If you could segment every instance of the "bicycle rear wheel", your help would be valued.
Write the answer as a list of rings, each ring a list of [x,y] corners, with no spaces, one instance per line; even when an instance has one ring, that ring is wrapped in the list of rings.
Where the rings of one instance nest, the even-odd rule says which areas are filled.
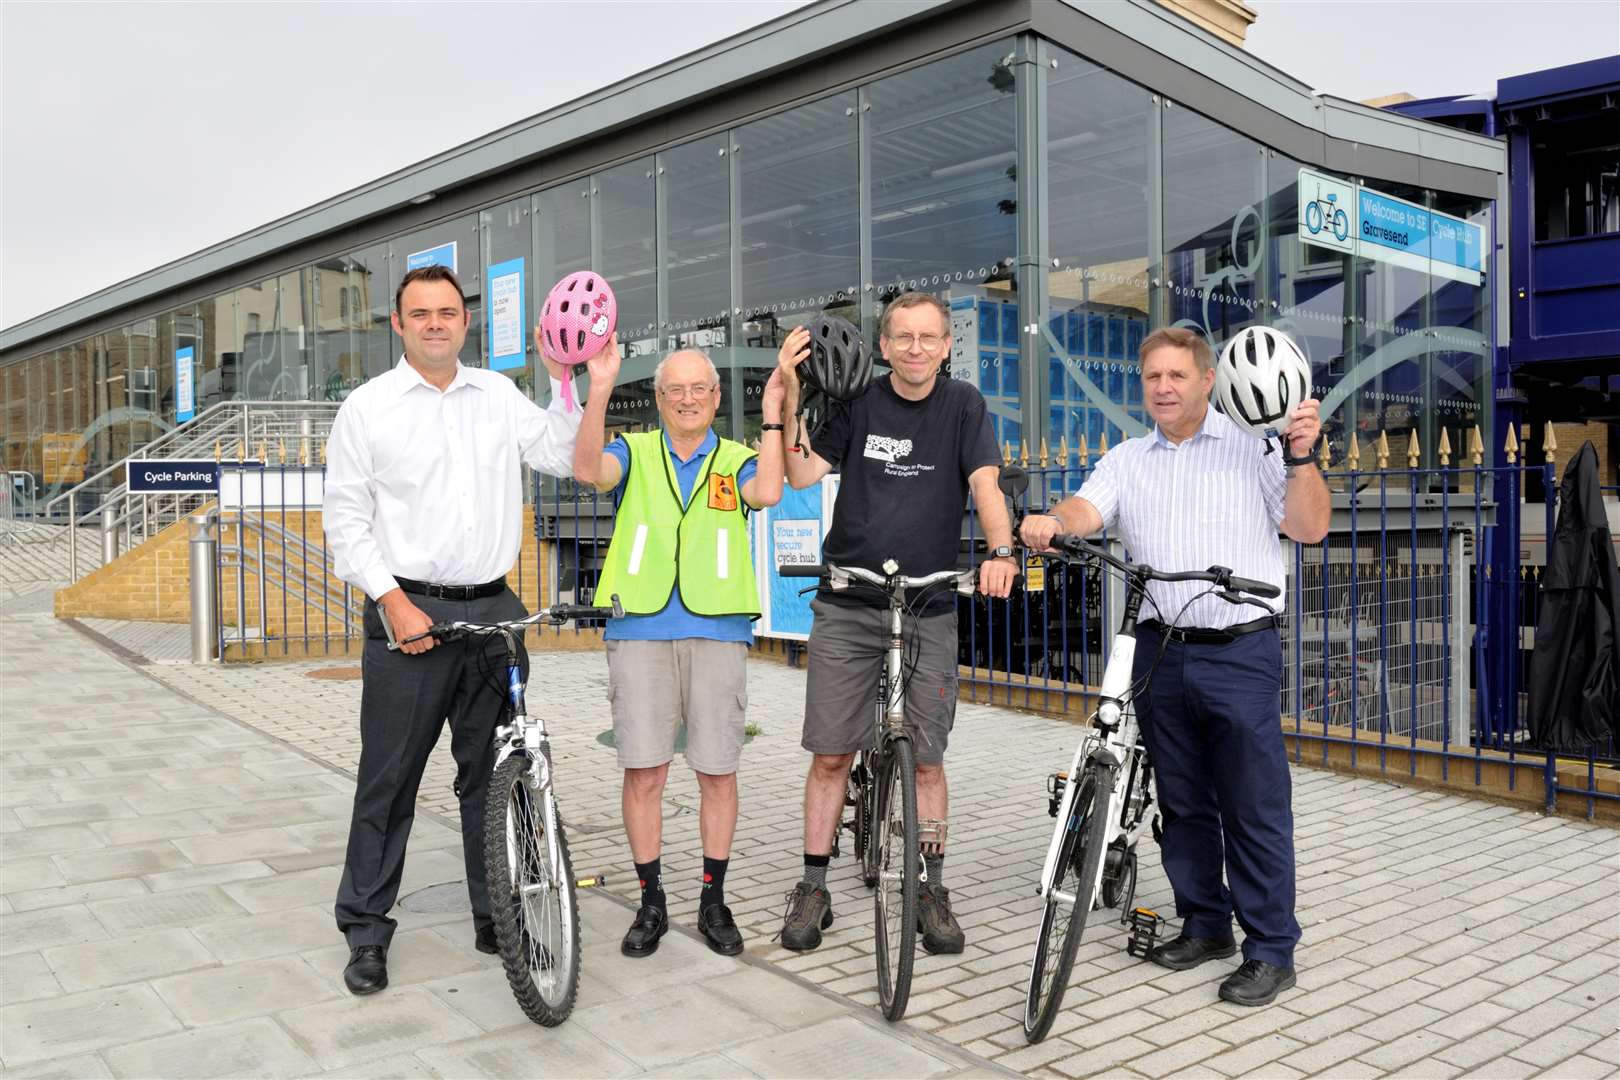
[[[580,929],[574,878],[560,815],[554,814],[555,835],[548,835],[545,805],[550,792],[537,792],[530,786],[530,758],[516,753],[496,767],[487,796],[484,838],[487,881],[499,953],[513,994],[525,1014],[538,1025],[555,1026],[567,1018],[574,1005],[578,987]]]
[[[1061,1008],[1086,920],[1092,907],[1106,840],[1106,818],[1114,780],[1113,771],[1093,765],[1080,778],[1052,880],[1045,891],[1045,904],[1035,946],[1023,1027],[1029,1044],[1044,1040]]]
[[[879,997],[883,1015],[892,1022],[904,1016],[911,985],[917,924],[919,864],[914,751],[908,738],[898,737],[889,742],[876,775],[873,847],[877,864],[874,921]]]

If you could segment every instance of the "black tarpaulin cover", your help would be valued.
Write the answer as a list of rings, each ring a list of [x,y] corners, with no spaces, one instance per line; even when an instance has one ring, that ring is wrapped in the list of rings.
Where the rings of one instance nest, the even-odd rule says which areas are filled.
[[[1528,685],[1528,725],[1536,746],[1548,750],[1610,753],[1620,748],[1607,745],[1620,724],[1620,578],[1601,494],[1596,451],[1588,440],[1564,471],[1554,534],[1549,543]]]

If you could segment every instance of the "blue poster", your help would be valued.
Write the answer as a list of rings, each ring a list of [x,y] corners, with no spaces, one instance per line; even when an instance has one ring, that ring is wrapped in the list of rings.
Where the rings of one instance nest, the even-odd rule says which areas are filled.
[[[524,258],[517,258],[488,267],[486,276],[488,283],[487,330],[491,370],[505,370],[524,367],[526,363],[524,292]]]
[[[182,423],[195,417],[195,353],[193,347],[189,346],[177,350],[175,356],[175,393],[176,423]]]
[[[435,247],[408,254],[406,264],[406,272],[432,265],[439,265],[447,267],[453,272],[457,272],[457,242],[453,241]]]
[[[802,490],[785,487],[779,504],[756,513],[755,546],[755,567],[759,577],[763,616],[755,625],[756,633],[761,636],[808,640],[812,622],[810,603],[813,596],[814,579],[782,577],[777,571],[779,565],[812,565],[820,563],[825,532],[823,481]],[[812,592],[800,595],[805,588],[812,588]]]

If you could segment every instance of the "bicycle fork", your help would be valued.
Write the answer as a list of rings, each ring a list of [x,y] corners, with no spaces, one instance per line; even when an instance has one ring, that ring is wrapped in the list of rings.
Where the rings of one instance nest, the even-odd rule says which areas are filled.
[[[1101,686],[1097,723],[1103,734],[1100,739],[1089,735],[1077,746],[1056,815],[1058,823],[1048,847],[1036,888],[1037,896],[1051,895],[1065,902],[1074,902],[1077,898],[1064,895],[1055,888],[1062,875],[1057,865],[1065,835],[1069,828],[1085,765],[1090,759],[1098,762],[1117,774],[1135,742],[1134,718],[1123,714],[1121,704],[1130,689],[1136,641],[1132,635],[1121,633],[1116,636]],[[1116,838],[1123,791],[1117,782],[1110,794],[1105,819],[1106,828],[1105,847]],[[1099,882],[1093,882],[1091,891],[1094,897]]]

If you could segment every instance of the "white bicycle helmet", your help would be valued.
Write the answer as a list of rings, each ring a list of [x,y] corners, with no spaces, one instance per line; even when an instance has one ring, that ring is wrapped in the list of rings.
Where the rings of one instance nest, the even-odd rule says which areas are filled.
[[[1216,395],[1223,412],[1237,426],[1263,439],[1280,436],[1295,408],[1310,395],[1310,371],[1308,361],[1287,336],[1269,326],[1251,326],[1239,332],[1223,348],[1217,364]]]

